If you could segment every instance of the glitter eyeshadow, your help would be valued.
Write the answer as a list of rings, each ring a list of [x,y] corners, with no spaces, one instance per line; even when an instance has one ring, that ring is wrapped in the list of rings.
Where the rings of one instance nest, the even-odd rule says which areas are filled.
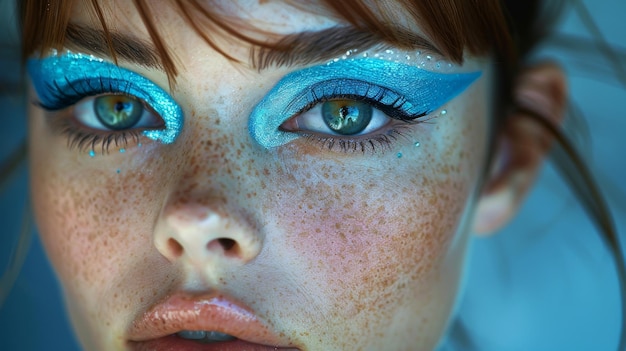
[[[380,96],[380,102],[387,105],[395,106],[399,98],[403,99],[403,110],[410,114],[431,113],[462,92],[480,76],[482,72],[460,73],[444,73],[431,71],[409,64],[384,58],[384,55],[365,52],[356,56],[353,51],[346,59],[335,59],[326,64],[319,65],[292,72],[281,79],[259,103],[252,112],[249,119],[249,131],[253,139],[264,148],[271,148],[283,145],[298,138],[299,134],[280,130],[280,126],[288,119],[309,109],[319,102],[319,91],[332,93],[339,91],[344,95],[363,96],[374,91],[389,91],[394,93],[389,96]],[[384,54],[398,56],[392,50]]]
[[[143,101],[158,114],[164,120],[165,128],[160,130],[147,130],[142,132],[146,137],[167,144],[174,142],[179,134],[183,126],[183,113],[180,107],[169,94],[156,84],[141,75],[113,64],[91,55],[69,52],[62,54],[52,53],[52,55],[42,59],[32,58],[27,61],[27,69],[33,83],[34,88],[43,106],[54,106],[58,109],[69,106],[60,106],[59,96],[63,96],[62,92],[76,93],[76,87],[80,87],[80,98],[109,93],[121,93],[131,95]]]

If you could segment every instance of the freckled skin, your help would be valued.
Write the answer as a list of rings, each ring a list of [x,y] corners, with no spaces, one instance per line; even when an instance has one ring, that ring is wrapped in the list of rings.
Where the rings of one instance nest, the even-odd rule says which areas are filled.
[[[208,47],[165,5],[160,3],[160,25],[171,29],[164,38],[185,65],[172,96],[182,105],[186,117],[184,130],[174,144],[164,145],[141,137],[142,147],[126,144],[123,155],[113,146],[109,154],[93,157],[67,148],[65,138],[48,127],[45,114],[33,107],[30,112],[31,182],[37,220],[46,250],[63,286],[72,321],[83,347],[89,350],[125,349],[125,333],[135,317],[169,293],[190,284],[191,277],[200,277],[197,289],[222,291],[249,305],[263,322],[298,347],[308,350],[432,350],[443,333],[455,298],[469,229],[463,218],[470,217],[486,156],[490,76],[487,72],[463,94],[446,104],[447,115],[405,129],[393,145],[374,151],[341,153],[304,137],[274,150],[261,149],[246,132],[250,110],[288,69],[269,70],[262,73],[229,62]],[[155,233],[174,230],[166,226],[167,218],[188,210],[190,205],[217,213],[258,239],[262,244],[259,254],[246,264],[209,267],[201,270],[167,258],[155,245]],[[292,9],[279,15],[284,32],[298,31],[300,25],[329,21]],[[145,30],[136,29],[137,15],[127,2],[115,5],[129,10],[121,11],[138,36],[145,36]],[[165,75],[129,66],[166,88]],[[225,50],[246,56],[246,48],[230,43]],[[76,8],[76,18],[89,22],[85,14]]]

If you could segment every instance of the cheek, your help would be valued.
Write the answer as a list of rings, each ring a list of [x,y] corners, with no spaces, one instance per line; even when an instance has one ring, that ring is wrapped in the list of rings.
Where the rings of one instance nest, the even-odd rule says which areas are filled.
[[[346,283],[344,274],[363,269],[368,273],[367,280],[384,289],[396,274],[378,273],[366,268],[379,267],[399,273],[397,265],[413,271],[426,273],[430,261],[441,257],[456,228],[457,222],[464,207],[469,187],[454,176],[434,181],[418,175],[409,181],[403,182],[395,178],[378,182],[374,180],[357,185],[338,182],[331,184],[320,182],[304,186],[290,193],[301,195],[291,198],[290,204],[297,212],[290,211],[286,206],[281,209],[277,222],[286,224],[287,232],[295,246],[294,250],[309,258],[315,258],[325,267],[312,267],[313,273],[321,268],[333,274],[324,276],[341,276]],[[349,171],[341,171],[344,176]]]
[[[158,174],[164,174],[165,160],[149,157],[156,145],[144,145],[141,149],[129,147],[124,155],[111,148],[109,155],[99,155],[93,158],[76,150],[68,150],[64,139],[45,131],[41,118],[32,118],[30,137],[31,186],[34,208],[41,238],[49,258],[63,284],[64,290],[72,297],[68,300],[74,305],[98,303],[98,298],[119,287],[115,286],[134,261],[142,259],[150,248],[152,223],[151,218],[156,218],[159,208],[157,199],[165,197],[160,192],[164,188]],[[146,165],[149,161],[151,166],[148,171]]]
[[[449,164],[441,163],[429,170],[407,178],[398,174],[390,164],[385,168],[391,170],[375,176],[374,170],[364,167],[353,169],[335,166],[333,171],[312,172],[312,176],[305,181],[310,170],[298,171],[289,175],[278,174],[276,178],[286,180],[279,185],[283,194],[289,194],[288,201],[279,201],[267,216],[278,226],[272,232],[281,233],[282,237],[273,248],[273,256],[281,258],[302,289],[296,296],[308,295],[305,302],[294,297],[293,306],[311,305],[304,310],[293,311],[292,315],[302,329],[334,334],[334,339],[354,345],[371,343],[367,336],[393,335],[390,325],[397,321],[401,309],[411,309],[410,319],[404,320],[399,328],[416,330],[422,324],[415,321],[431,320],[431,329],[419,329],[420,335],[436,338],[437,330],[445,323],[455,289],[457,271],[446,271],[450,265],[458,268],[459,261],[448,259],[448,254],[475,180],[461,172],[461,167],[448,171]],[[312,160],[303,160],[302,164],[313,164]],[[311,181],[321,178],[334,181]],[[284,184],[300,184],[293,188]],[[441,276],[450,273],[450,280]]]
[[[269,187],[282,194],[278,200],[268,202],[264,216],[272,224],[268,232],[282,233],[282,239],[276,241],[273,256],[282,257],[283,264],[296,273],[298,283],[309,296],[307,303],[315,306],[293,314],[303,317],[300,322],[302,330],[313,330],[312,321],[324,321],[318,327],[353,345],[367,342],[367,334],[379,338],[396,333],[393,328],[405,330],[404,340],[413,340],[417,332],[427,345],[435,342],[448,317],[455,294],[463,258],[464,245],[456,245],[457,239],[467,239],[462,220],[471,214],[472,206],[468,206],[475,194],[484,166],[488,112],[482,103],[465,105],[462,110],[473,111],[462,120],[449,118],[415,133],[414,138],[421,143],[417,149],[413,140],[402,142],[381,154],[368,157],[361,155],[332,157],[325,160],[304,141],[297,141],[283,148],[278,157],[285,165],[269,178],[277,180]],[[448,116],[459,113],[450,108]],[[303,301],[293,301],[295,305],[301,306]]]

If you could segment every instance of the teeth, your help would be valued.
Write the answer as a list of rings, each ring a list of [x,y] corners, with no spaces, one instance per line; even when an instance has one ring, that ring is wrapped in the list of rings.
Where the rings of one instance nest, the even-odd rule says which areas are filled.
[[[205,343],[225,341],[235,340],[236,338],[232,336],[227,334],[214,331],[192,331],[186,330],[177,333],[178,336],[184,339],[193,340],[199,341]]]
[[[224,341],[235,340],[236,338],[232,336],[227,334],[214,331],[210,331],[206,332],[206,338],[211,341]]]
[[[204,339],[206,336],[206,332],[202,331],[182,331],[177,333],[178,336],[185,339],[198,340]]]

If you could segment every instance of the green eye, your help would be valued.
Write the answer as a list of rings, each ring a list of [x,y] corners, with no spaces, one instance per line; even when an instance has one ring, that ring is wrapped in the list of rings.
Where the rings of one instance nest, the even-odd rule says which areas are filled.
[[[94,111],[98,119],[103,125],[112,130],[122,130],[131,128],[138,123],[141,118],[144,109],[143,105],[138,99],[124,95],[106,95],[95,98],[94,103]]]
[[[325,124],[333,131],[341,135],[351,135],[360,133],[368,126],[372,118],[373,108],[368,104],[353,100],[332,100],[322,103],[322,114]]]

